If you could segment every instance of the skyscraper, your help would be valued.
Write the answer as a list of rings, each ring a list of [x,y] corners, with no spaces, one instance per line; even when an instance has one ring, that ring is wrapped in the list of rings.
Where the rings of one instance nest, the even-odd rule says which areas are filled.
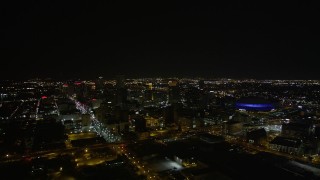
[[[127,90],[125,86],[125,79],[123,75],[120,75],[116,77],[116,106],[120,106],[121,107],[125,106],[125,103],[127,99]]]
[[[103,91],[104,87],[104,82],[103,77],[100,76],[96,81],[95,83],[96,85],[96,90],[99,91]]]
[[[180,98],[179,93],[179,89],[178,82],[176,80],[172,80],[168,82],[168,94],[169,98],[168,101],[171,105],[172,104],[179,102]]]

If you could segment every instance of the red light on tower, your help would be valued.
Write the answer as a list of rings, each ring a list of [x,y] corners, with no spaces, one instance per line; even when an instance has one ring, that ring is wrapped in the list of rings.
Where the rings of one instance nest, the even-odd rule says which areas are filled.
[[[47,96],[43,96],[40,98],[45,99],[47,98]]]

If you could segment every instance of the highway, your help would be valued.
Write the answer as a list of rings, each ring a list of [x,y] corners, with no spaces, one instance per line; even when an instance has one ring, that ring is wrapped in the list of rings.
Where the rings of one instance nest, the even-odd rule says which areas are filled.
[[[111,131],[101,122],[96,118],[91,108],[71,97],[69,98],[76,104],[76,108],[83,114],[89,114],[90,116],[91,124],[92,128],[96,133],[104,138],[107,142],[111,142],[111,143],[115,142],[119,142],[121,141],[121,137],[122,136],[111,133]]]

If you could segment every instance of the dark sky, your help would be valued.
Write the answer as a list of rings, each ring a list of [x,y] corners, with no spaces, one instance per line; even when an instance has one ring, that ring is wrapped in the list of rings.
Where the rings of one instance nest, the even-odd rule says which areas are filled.
[[[300,1],[291,1],[287,3],[278,4],[267,1],[256,3],[238,3],[214,2],[210,4],[196,1],[172,1],[168,3],[161,1],[149,1],[145,2],[133,1],[105,1],[101,2],[89,1],[72,1],[27,0],[23,1],[0,2],[1,12],[0,40],[1,54],[1,79],[40,77],[68,78],[72,77],[93,78],[100,76],[110,77],[119,74],[124,74],[129,77],[148,76],[198,76],[244,78],[291,79],[320,79],[319,67],[316,62],[320,59],[319,31],[318,27],[320,14],[319,4]]]

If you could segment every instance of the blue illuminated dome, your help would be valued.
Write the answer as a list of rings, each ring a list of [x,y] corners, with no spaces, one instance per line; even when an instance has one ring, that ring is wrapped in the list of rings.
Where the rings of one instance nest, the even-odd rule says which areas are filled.
[[[236,109],[242,109],[250,111],[272,111],[270,110],[275,109],[274,105],[270,102],[262,98],[240,98],[236,103]]]

